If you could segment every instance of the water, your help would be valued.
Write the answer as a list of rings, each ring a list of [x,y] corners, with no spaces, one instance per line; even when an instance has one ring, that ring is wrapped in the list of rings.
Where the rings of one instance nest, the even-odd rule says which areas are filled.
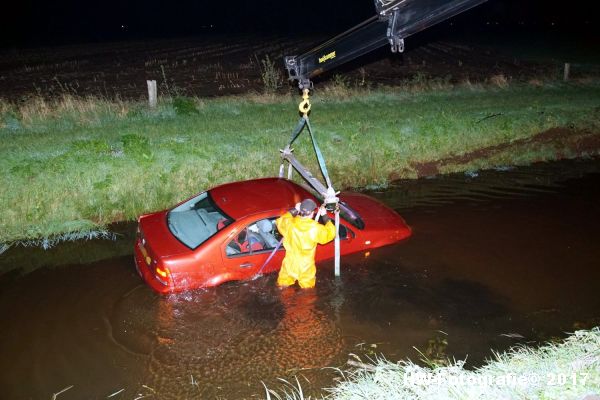
[[[279,377],[294,383],[296,375],[307,393],[319,393],[319,388],[330,386],[339,372],[328,367],[345,367],[347,360],[384,354],[389,360],[422,358],[417,350],[431,358],[455,357],[475,366],[491,355],[491,349],[503,350],[520,343],[534,344],[564,336],[567,332],[600,324],[600,229],[600,159],[536,165],[531,167],[463,174],[399,183],[382,192],[369,193],[401,212],[414,231],[414,236],[404,243],[343,258],[341,279],[334,279],[332,263],[320,264],[316,290],[276,289],[274,274],[251,282],[225,284],[219,287],[166,297],[155,295],[136,275],[130,251],[133,225],[117,227],[121,233],[117,242],[98,241],[62,245],[48,252],[21,248],[12,249],[0,256],[0,297],[0,368],[0,394],[7,399],[51,398],[53,394],[72,386],[57,397],[62,400],[88,398],[133,399],[142,395],[157,398],[264,398],[263,382],[274,389],[283,387]]]

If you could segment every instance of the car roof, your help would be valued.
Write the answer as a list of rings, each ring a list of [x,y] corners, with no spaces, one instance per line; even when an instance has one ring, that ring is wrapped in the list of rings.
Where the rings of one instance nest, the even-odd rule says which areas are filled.
[[[236,182],[222,185],[209,190],[209,194],[218,207],[227,215],[236,220],[248,215],[270,210],[284,210],[292,207],[297,203],[308,197],[315,199],[309,192],[297,184],[289,180],[281,178],[265,178]]]

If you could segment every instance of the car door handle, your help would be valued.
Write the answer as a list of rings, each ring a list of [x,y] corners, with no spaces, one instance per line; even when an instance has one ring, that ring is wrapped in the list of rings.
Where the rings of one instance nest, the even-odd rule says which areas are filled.
[[[253,267],[254,265],[254,263],[242,263],[244,264],[240,264],[241,269],[242,268],[246,268]]]

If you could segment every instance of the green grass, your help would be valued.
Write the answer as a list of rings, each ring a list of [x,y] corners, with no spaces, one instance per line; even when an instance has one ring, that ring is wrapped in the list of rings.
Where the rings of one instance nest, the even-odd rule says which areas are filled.
[[[0,187],[0,243],[60,237],[69,232],[94,232],[114,221],[132,220],[142,213],[165,208],[195,193],[223,182],[276,175],[279,163],[279,149],[283,147],[297,121],[297,96],[250,96],[209,100],[182,98],[161,102],[156,110],[149,110],[144,103],[66,97],[53,102],[36,99],[19,106],[0,101]],[[557,84],[509,86],[505,88],[465,85],[454,88],[442,83],[422,92],[415,86],[367,91],[324,89],[312,97],[313,111],[311,121],[336,188],[384,185],[393,177],[415,177],[414,163],[430,161],[528,137],[553,127],[567,127],[597,132],[600,125],[600,85],[596,82],[582,84]],[[307,137],[303,135],[296,146],[296,155],[316,172],[316,164]],[[519,163],[537,159],[540,154],[514,154]]]
[[[341,378],[333,388],[325,389],[327,393],[324,398],[330,400],[349,400],[360,399],[383,400],[436,400],[467,400],[542,399],[546,400],[581,399],[590,394],[600,394],[600,327],[587,331],[577,331],[561,343],[548,344],[537,349],[526,347],[517,347],[507,352],[495,354],[495,358],[476,370],[466,370],[462,361],[454,361],[442,366],[436,365],[424,367],[409,361],[393,363],[380,358],[369,364],[357,363],[358,367],[341,373]],[[295,384],[288,383],[280,390],[266,389],[266,399],[304,399],[301,386],[297,380]]]

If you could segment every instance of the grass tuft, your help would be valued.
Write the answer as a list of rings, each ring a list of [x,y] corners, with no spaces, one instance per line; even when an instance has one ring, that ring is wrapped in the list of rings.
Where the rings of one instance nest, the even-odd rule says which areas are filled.
[[[198,113],[194,99],[185,97],[175,97],[173,100],[173,107],[177,115],[190,115]]]
[[[274,93],[283,86],[283,79],[282,74],[277,65],[274,61],[270,59],[269,55],[267,55],[260,61],[261,71],[261,77],[263,84],[263,88],[265,93]]]
[[[139,162],[148,162],[152,161],[153,155],[150,143],[147,137],[141,136],[137,134],[126,134],[121,137],[122,144],[125,155],[130,157],[135,160]]]
[[[509,81],[504,74],[500,73],[501,74],[492,75],[489,79],[489,80],[491,84],[500,88],[507,88],[509,84]]]
[[[49,238],[45,238],[36,240],[26,240],[13,242],[11,245],[0,245],[0,254],[7,250],[12,246],[33,247],[39,247],[46,250],[51,248],[62,242],[70,242],[86,240],[104,239],[107,240],[116,240],[116,235],[113,233],[106,230],[91,229],[89,230],[82,229],[80,230],[59,234],[58,234]]]
[[[66,94],[55,100],[48,100],[41,97],[35,97],[22,104],[17,105],[12,107],[19,120],[27,127],[34,127],[39,124],[43,124],[49,121],[70,118],[77,121],[79,125],[87,124],[106,119],[123,118],[128,114],[130,103],[119,100],[108,100],[89,96],[82,98]]]
[[[504,353],[495,353],[495,358],[476,370],[465,370],[463,361],[448,362],[448,365],[420,366],[408,360],[392,363],[380,357],[369,363],[353,363],[357,368],[344,372],[335,386],[326,390],[325,399],[334,400],[374,399],[381,400],[432,400],[472,400],[486,399],[493,400],[516,399],[582,399],[587,395],[600,394],[600,327],[589,330],[581,330],[574,333],[561,343],[551,343],[536,349],[529,347],[517,347]],[[284,400],[299,398],[285,393],[276,397]],[[272,396],[276,394],[275,390],[267,389]]]

